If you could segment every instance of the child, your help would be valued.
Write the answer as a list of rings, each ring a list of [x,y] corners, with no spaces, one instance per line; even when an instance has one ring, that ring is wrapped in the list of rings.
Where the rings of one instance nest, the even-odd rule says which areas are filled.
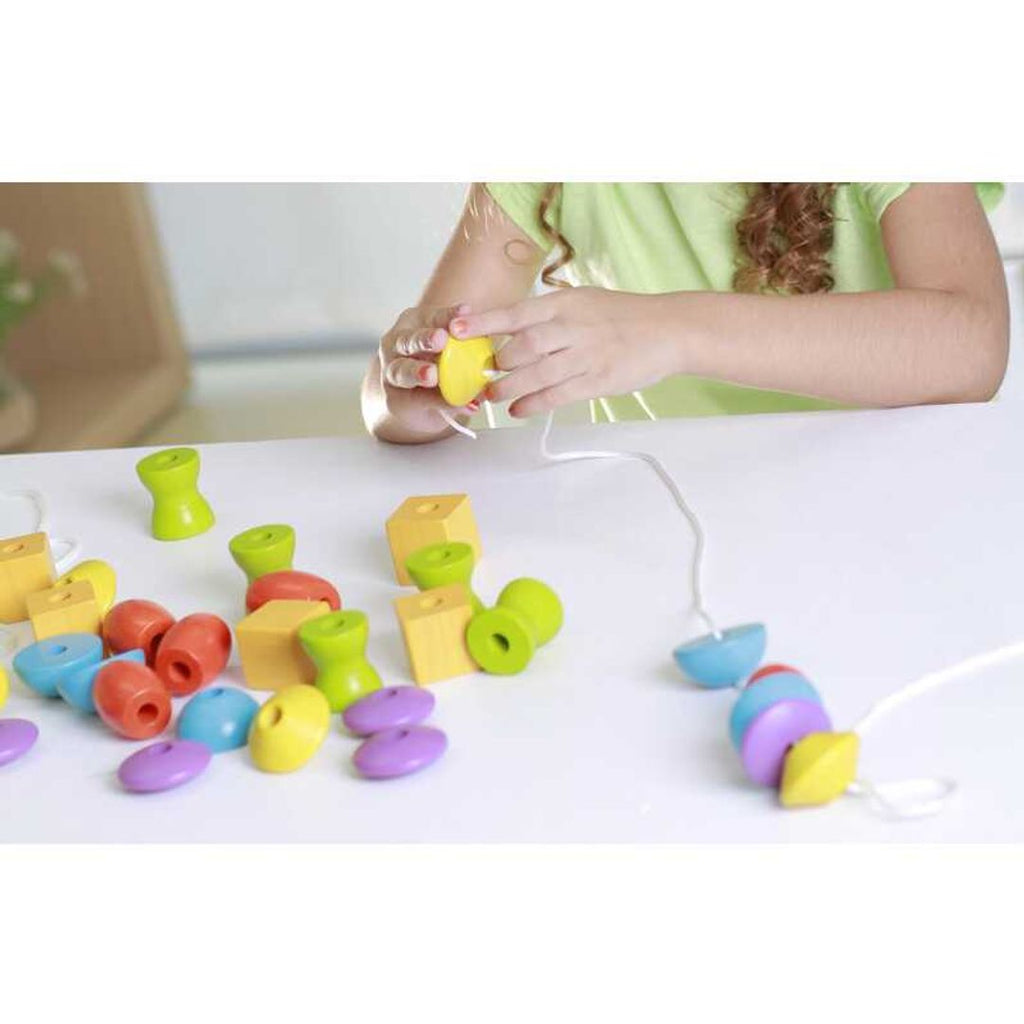
[[[1002,196],[999,184],[807,184],[505,183],[473,186],[465,211],[416,308],[404,312],[381,342],[363,384],[363,419],[376,438],[397,443],[421,443],[452,433],[438,409],[447,409],[438,393],[436,359],[449,337],[506,336],[496,360],[504,374],[485,393],[517,419],[596,398],[614,419],[644,414],[628,395],[641,389],[657,416],[986,401],[996,393],[1005,371],[1008,349],[1008,303],[1001,261],[984,211]],[[553,291],[530,298],[538,273]],[[449,413],[462,420],[477,410],[475,404]]]

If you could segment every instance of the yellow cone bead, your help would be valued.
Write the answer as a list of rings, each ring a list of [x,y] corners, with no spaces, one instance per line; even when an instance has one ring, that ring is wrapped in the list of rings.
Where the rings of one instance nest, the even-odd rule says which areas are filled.
[[[859,738],[856,733],[819,732],[807,735],[792,746],[785,758],[780,789],[780,801],[786,807],[817,806],[827,804],[842,795],[856,776],[859,747]]]
[[[484,371],[493,371],[495,367],[493,342],[490,337],[482,336],[462,340],[450,338],[440,356],[438,362],[439,389],[443,398],[451,407],[462,407],[477,397],[487,385],[488,379]]]
[[[296,684],[281,689],[264,704],[253,720],[249,736],[250,755],[257,767],[268,772],[290,772],[302,767],[315,753],[327,735],[330,719],[330,709],[327,697],[313,685]]]
[[[84,580],[92,584],[98,606],[104,616],[114,603],[116,592],[116,576],[112,567],[103,560],[94,560],[81,561],[57,580],[55,586],[64,586]]]
[[[7,671],[0,665],[0,709],[4,706],[7,700],[9,693],[9,677]]]

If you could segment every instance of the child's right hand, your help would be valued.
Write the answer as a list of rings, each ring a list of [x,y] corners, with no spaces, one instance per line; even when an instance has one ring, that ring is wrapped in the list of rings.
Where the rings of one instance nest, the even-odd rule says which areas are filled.
[[[452,412],[472,413],[475,409],[451,410],[437,390],[438,376],[436,361],[449,338],[448,327],[454,318],[467,315],[471,307],[464,303],[447,307],[409,309],[402,313],[393,326],[381,339],[379,350],[381,373],[389,413],[411,431],[436,434],[449,430],[436,410],[443,408]]]

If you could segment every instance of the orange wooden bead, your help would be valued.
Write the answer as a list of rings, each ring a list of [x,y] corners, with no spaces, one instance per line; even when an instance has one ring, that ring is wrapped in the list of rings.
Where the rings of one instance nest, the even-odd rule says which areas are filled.
[[[325,601],[334,612],[341,608],[341,601],[338,591],[330,582],[314,574],[293,570],[280,570],[260,576],[249,585],[246,595],[246,606],[249,613],[254,612],[269,600],[298,600]]]
[[[131,599],[115,604],[103,620],[103,638],[110,652],[116,654],[135,649],[144,650],[147,665],[154,666],[158,647],[175,620],[171,613],[155,602],[139,599]]]
[[[97,672],[94,684],[93,697],[99,717],[115,732],[130,739],[140,740],[154,737],[166,728],[171,718],[172,710],[170,695],[154,671],[141,663],[128,661],[113,661]]]
[[[176,696],[191,694],[217,677],[226,666],[232,645],[231,633],[227,624],[217,616],[205,613],[197,613],[183,617],[168,629],[157,649],[154,668],[160,679],[171,695]]]

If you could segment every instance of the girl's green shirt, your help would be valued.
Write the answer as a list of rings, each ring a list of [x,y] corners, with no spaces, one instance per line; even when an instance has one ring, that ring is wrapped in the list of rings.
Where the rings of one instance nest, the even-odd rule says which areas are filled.
[[[695,290],[729,292],[739,260],[735,226],[747,203],[747,186],[734,183],[564,183],[547,217],[574,247],[575,257],[562,273],[572,284],[640,293],[659,293]],[[882,241],[880,222],[886,208],[909,188],[911,183],[851,183],[838,186],[834,201],[834,241],[830,257],[836,292],[858,292],[888,289],[894,285]],[[678,374],[644,390],[644,396],[657,416],[674,417],[837,408],[834,403],[799,395],[756,389]],[[546,252],[552,247],[537,218],[544,183],[488,183],[487,190],[508,216]],[[617,419],[643,418],[645,414],[631,396],[609,397],[608,403]],[[980,183],[975,187],[986,210],[991,210],[1003,195],[1001,183]]]

